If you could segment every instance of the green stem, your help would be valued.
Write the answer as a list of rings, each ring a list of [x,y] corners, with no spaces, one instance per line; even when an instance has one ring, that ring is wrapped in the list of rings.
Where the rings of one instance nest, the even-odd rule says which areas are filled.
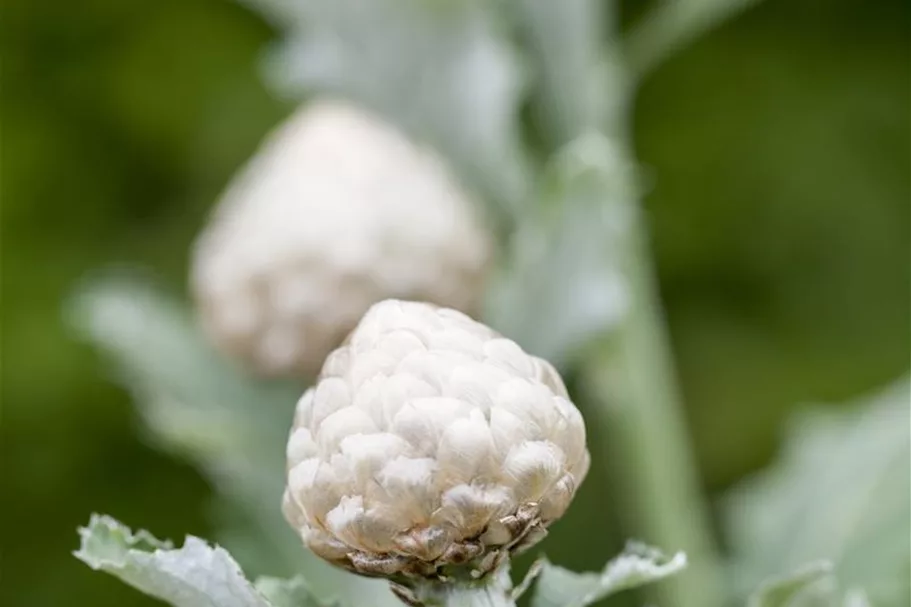
[[[614,494],[627,528],[637,530],[643,540],[671,551],[686,550],[690,564],[687,571],[656,586],[662,604],[671,607],[716,607],[723,604],[724,598],[719,562],[709,526],[707,512],[675,383],[672,363],[647,249],[644,242],[641,219],[636,217],[629,239],[626,276],[631,297],[630,313],[624,324],[596,347],[582,371],[586,391],[599,404],[596,413],[605,441],[606,456],[616,474]]]
[[[448,594],[446,602],[442,604],[446,607],[515,607],[516,603],[510,596],[508,592],[504,592],[500,589],[494,588],[491,586],[476,588],[457,588]]]
[[[481,580],[457,579],[447,583],[428,582],[414,589],[414,597],[416,604],[425,607],[516,607],[516,603],[513,597],[511,580],[509,576],[507,567]]]
[[[617,471],[617,485],[612,488],[627,529],[668,551],[686,550],[691,564],[687,571],[656,586],[662,606],[671,607],[720,607],[724,599],[720,567],[679,398],[647,240],[647,229],[634,194],[615,201],[624,205],[629,224],[616,245],[630,300],[628,318],[599,343],[581,370],[581,380],[599,406],[591,412],[604,433],[608,461]],[[672,49],[686,41],[688,33],[723,16],[724,6],[746,4],[749,0],[704,3],[664,2],[627,45],[621,47],[616,2],[573,2],[569,13],[541,0],[523,0],[530,38],[537,44],[551,112],[549,125],[556,130],[553,139],[562,142],[575,140],[591,128],[600,128],[625,158],[633,158],[630,116],[636,83]],[[617,189],[628,193],[641,191],[634,182]]]
[[[615,496],[627,528],[637,530],[643,540],[671,551],[686,550],[690,564],[687,571],[655,586],[661,603],[667,607],[721,607],[726,599],[720,561],[710,526],[708,514],[677,387],[675,373],[647,236],[648,231],[637,199],[627,200],[629,222],[618,255],[630,298],[628,315],[621,326],[596,345],[582,370],[583,386],[598,404],[597,417],[605,438],[605,455],[616,474]],[[606,104],[607,114],[604,121],[608,134],[630,159],[634,157],[629,129],[634,83],[621,60],[607,62],[617,68],[613,103]],[[635,183],[627,191],[642,191]]]

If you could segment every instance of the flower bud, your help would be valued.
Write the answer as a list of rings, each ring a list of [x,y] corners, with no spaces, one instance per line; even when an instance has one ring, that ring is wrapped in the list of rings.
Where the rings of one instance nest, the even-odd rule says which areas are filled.
[[[377,118],[342,102],[322,101],[301,109],[276,131],[230,187],[196,245],[190,282],[207,332],[218,347],[263,375],[313,376],[328,353],[342,341],[372,303],[391,297],[415,298],[470,311],[478,298],[491,247],[470,200],[431,150],[420,148]]]
[[[559,375],[549,363],[526,353],[515,343],[458,311],[423,303],[389,300],[373,305],[342,346],[328,356],[317,383],[299,400],[287,449],[287,483],[283,504],[284,515],[310,549],[326,560],[365,575],[442,578],[452,565],[464,565],[477,577],[492,571],[509,553],[525,549],[543,537],[546,527],[564,513],[590,465],[582,416],[570,400]]]

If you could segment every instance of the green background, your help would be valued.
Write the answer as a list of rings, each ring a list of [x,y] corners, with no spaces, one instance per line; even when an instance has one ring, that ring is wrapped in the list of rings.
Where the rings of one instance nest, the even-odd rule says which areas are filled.
[[[274,100],[259,78],[258,62],[273,33],[256,15],[222,0],[88,0],[73,2],[11,0],[4,5],[2,115],[2,505],[2,604],[35,607],[84,604],[96,607],[152,604],[112,578],[94,574],[68,554],[76,547],[75,527],[99,510],[162,536],[211,535],[205,502],[211,490],[194,470],[145,446],[126,393],[112,383],[96,354],[70,337],[61,317],[63,299],[86,274],[111,262],[148,267],[177,291],[184,288],[189,243],[232,173],[291,107]],[[684,49],[646,81],[637,101],[633,136],[650,185],[646,210],[698,459],[708,491],[715,495],[774,456],[783,416],[800,401],[839,401],[891,380],[905,371],[909,361],[909,202],[911,195],[909,4],[903,1],[768,0]],[[574,563],[596,568],[605,557],[570,524],[551,539],[554,555],[572,555]],[[625,22],[642,13],[641,3],[627,2]]]

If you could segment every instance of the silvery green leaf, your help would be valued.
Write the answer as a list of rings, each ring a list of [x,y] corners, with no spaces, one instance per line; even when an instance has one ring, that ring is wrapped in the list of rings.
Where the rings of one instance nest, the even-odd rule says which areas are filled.
[[[340,607],[338,602],[325,602],[318,600],[303,577],[297,576],[290,579],[283,579],[268,577],[260,577],[255,583],[256,589],[266,598],[273,607]]]
[[[852,589],[847,592],[843,603],[843,607],[872,607],[865,592],[859,589]]]
[[[513,600],[517,600],[522,597],[526,593],[548,563],[544,556],[538,558],[534,561],[524,577],[519,584],[514,587],[511,592],[511,596]]]
[[[833,562],[835,576],[844,588],[864,588],[872,605],[902,607],[911,603],[911,545],[911,447],[908,379],[904,378],[874,395],[840,410],[810,410],[795,418],[789,430],[779,460],[765,471],[734,490],[724,502],[728,535],[732,543],[734,580],[742,597],[770,572],[792,570],[804,563],[822,559]]]
[[[304,571],[320,599],[335,597],[355,606],[366,600],[379,607],[399,604],[383,582],[361,578],[328,565],[307,550],[281,514],[280,505],[284,484],[285,448],[294,408],[303,387],[257,383],[229,366],[210,349],[187,308],[136,277],[115,275],[88,283],[75,297],[68,313],[76,330],[110,356],[120,381],[133,393],[138,411],[154,444],[190,460],[207,475],[218,492],[214,512],[229,521],[219,538],[252,570],[290,575]]]
[[[593,133],[575,140],[555,157],[539,190],[541,200],[523,218],[511,243],[509,265],[503,268],[490,287],[485,319],[502,333],[516,340],[529,352],[562,365],[591,340],[599,337],[624,320],[630,304],[625,253],[629,249],[624,240],[630,237],[630,225],[635,212],[632,164],[610,140]]]
[[[409,0],[302,0],[293,3],[274,0],[247,0],[285,24],[283,40],[276,46],[267,67],[267,74],[280,90],[296,98],[314,94],[341,96],[363,104],[399,126],[419,142],[430,145],[446,155],[469,186],[478,189],[493,202],[517,205],[526,195],[530,179],[517,119],[524,79],[517,54],[497,27],[496,7],[480,0],[439,1]]]
[[[87,527],[79,529],[81,544],[75,556],[94,569],[112,574],[140,591],[178,607],[270,607],[268,601],[260,595],[246,579],[239,566],[225,550],[217,546],[211,546],[199,538],[188,536],[183,547],[176,549],[167,542],[159,541],[143,530],[134,534],[131,530],[110,517],[93,515]]]
[[[625,55],[633,72],[640,78],[646,75],[681,48],[704,33],[753,4],[758,0],[661,0],[658,6],[645,16],[632,30],[628,37]]]
[[[151,284],[119,273],[90,282],[77,294],[70,307],[70,318],[77,331],[111,357],[119,381],[132,392],[149,439],[159,447],[191,460],[212,480],[219,493],[257,525],[260,541],[269,547],[262,552],[283,556],[268,564],[283,572],[293,573],[292,565],[307,555],[281,518],[278,504],[283,488],[284,448],[297,390],[267,386],[246,379],[210,350],[187,309],[177,301],[158,293]]]
[[[750,596],[746,607],[871,607],[865,594],[862,590],[854,588],[843,594],[838,581],[833,574],[834,569],[832,563],[825,561],[818,561],[801,566],[791,573],[770,578],[762,582]]]
[[[605,104],[625,98],[621,81],[611,78],[617,71],[609,69],[604,47],[604,3],[594,0],[514,0],[513,5],[520,25],[534,52],[538,111],[552,139],[561,145],[587,132],[602,128],[607,117]]]
[[[686,565],[686,554],[678,553],[669,559],[658,550],[636,543],[630,543],[621,555],[610,561],[601,573],[576,573],[549,563],[544,564],[531,603],[532,607],[584,607],[621,591],[657,581],[681,571]]]
[[[759,587],[748,599],[747,607],[810,607],[814,605],[835,607],[833,602],[834,592],[832,575],[833,565],[825,560],[806,565],[787,575],[765,580]]]

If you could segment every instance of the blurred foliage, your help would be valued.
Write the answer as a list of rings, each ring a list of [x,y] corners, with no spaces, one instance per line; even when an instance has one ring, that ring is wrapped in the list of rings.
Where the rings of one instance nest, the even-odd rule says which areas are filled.
[[[110,517],[93,515],[88,525],[79,529],[80,547],[75,556],[93,569],[107,572],[150,595],[177,607],[271,607],[244,576],[239,566],[224,549],[207,545],[205,541],[189,535],[181,548],[175,548],[172,542],[159,540],[146,531],[134,532]]]
[[[858,591],[848,594],[843,601],[839,593],[837,583],[832,574],[832,563],[825,561],[816,561],[802,566],[792,573],[767,578],[749,597],[745,607],[869,607],[866,597]]]
[[[779,462],[734,489],[724,502],[728,533],[732,545],[734,581],[743,597],[771,572],[790,572],[802,564],[821,559],[832,560],[837,581],[847,589],[862,589],[873,605],[902,605],[911,603],[911,555],[907,546],[911,537],[911,445],[911,385],[906,377],[845,411],[813,410],[799,412],[791,422]]]
[[[509,263],[490,283],[484,321],[502,333],[520,342],[523,348],[548,360],[565,372],[597,335],[615,328],[629,317],[632,296],[625,271],[630,227],[634,220],[634,166],[619,147],[600,135],[593,132],[569,143],[556,153],[540,179],[538,199],[525,203],[525,216],[510,240]]]
[[[93,569],[109,573],[136,589],[176,607],[340,607],[344,605],[403,605],[401,601],[386,592],[392,602],[381,600],[375,592],[358,597],[342,585],[336,587],[342,594],[332,598],[320,597],[307,580],[315,571],[288,579],[261,577],[251,584],[238,562],[223,548],[189,535],[182,546],[176,549],[172,542],[160,540],[145,530],[134,531],[109,516],[93,515],[87,525],[79,529],[80,546],[74,555]],[[534,580],[536,588],[531,607],[586,607],[607,596],[673,575],[686,567],[686,557],[682,552],[669,559],[658,550],[639,544],[629,544],[623,553],[610,561],[602,573],[577,574],[542,560],[520,586],[512,589],[512,597],[520,597]],[[380,581],[349,577],[347,582],[362,586],[384,584]],[[499,570],[498,578],[511,588],[508,568]],[[767,607],[789,607],[782,602]],[[347,575],[337,571],[333,575]]]
[[[272,577],[261,577],[251,584],[241,567],[225,549],[189,535],[181,548],[175,548],[172,542],[159,540],[146,531],[135,532],[110,517],[93,515],[87,526],[79,529],[80,547],[75,556],[93,569],[107,572],[135,588],[175,607],[339,607],[338,602],[320,600],[301,577],[285,580]]]
[[[529,173],[516,119],[522,94],[523,74],[516,51],[499,31],[495,5],[483,0],[428,2],[424,0],[306,0],[242,0],[277,24],[282,33],[266,67],[269,81],[283,94],[300,97],[312,94],[340,95],[356,101],[391,121],[417,140],[432,145],[446,156],[469,186],[484,194],[496,207],[502,220],[506,210],[515,212],[528,193]]]
[[[540,572],[530,607],[585,607],[596,603],[609,596],[677,574],[687,567],[687,556],[680,552],[669,558],[656,549],[631,541],[621,554],[608,562],[601,572],[576,573],[546,561],[540,561]]]
[[[38,607],[83,602],[97,607],[153,604],[114,580],[92,575],[68,554],[75,548],[72,531],[92,510],[102,510],[163,536],[210,535],[207,482],[184,464],[143,445],[126,393],[105,381],[105,365],[68,335],[60,316],[62,299],[85,273],[114,259],[154,268],[164,283],[181,290],[190,241],[224,184],[265,133],[291,108],[270,96],[259,76],[260,59],[275,32],[255,14],[224,0],[87,0],[79,3],[9,0],[2,21],[2,275],[3,311],[2,422],[3,504],[4,574],[0,603]],[[653,177],[646,202],[662,288],[701,469],[708,487],[716,492],[768,461],[775,450],[781,421],[794,402],[839,401],[903,374],[908,366],[911,163],[909,100],[909,5],[901,0],[769,0],[692,44],[651,73],[637,100],[634,137],[640,159]],[[555,561],[574,568],[597,569],[605,553],[590,541],[591,525],[606,516],[599,493],[604,481],[597,468],[581,491],[574,515],[556,527],[546,549]],[[629,1],[623,14],[624,25],[637,24],[645,4]],[[525,136],[529,141],[544,140],[528,107]]]
[[[302,386],[287,382],[253,381],[220,358],[206,342],[188,307],[157,292],[155,286],[133,277],[111,275],[91,281],[76,295],[68,315],[79,334],[105,351],[124,386],[130,388],[148,436],[157,446],[195,464],[217,490],[212,503],[217,526],[213,538],[229,550],[248,575],[306,575],[315,594],[324,599],[339,598],[353,605],[396,605],[400,603],[381,581],[355,577],[326,563],[304,548],[296,534],[290,531],[279,506],[284,486],[286,436]]]
[[[813,400],[835,402],[900,376],[908,366],[911,194],[911,116],[909,112],[909,5],[905,3],[817,2],[772,2],[762,4],[676,56],[646,84],[637,103],[636,138],[640,160],[654,171],[654,189],[647,199],[664,298],[700,461],[710,487],[729,483],[771,456],[782,415],[795,403]]]

